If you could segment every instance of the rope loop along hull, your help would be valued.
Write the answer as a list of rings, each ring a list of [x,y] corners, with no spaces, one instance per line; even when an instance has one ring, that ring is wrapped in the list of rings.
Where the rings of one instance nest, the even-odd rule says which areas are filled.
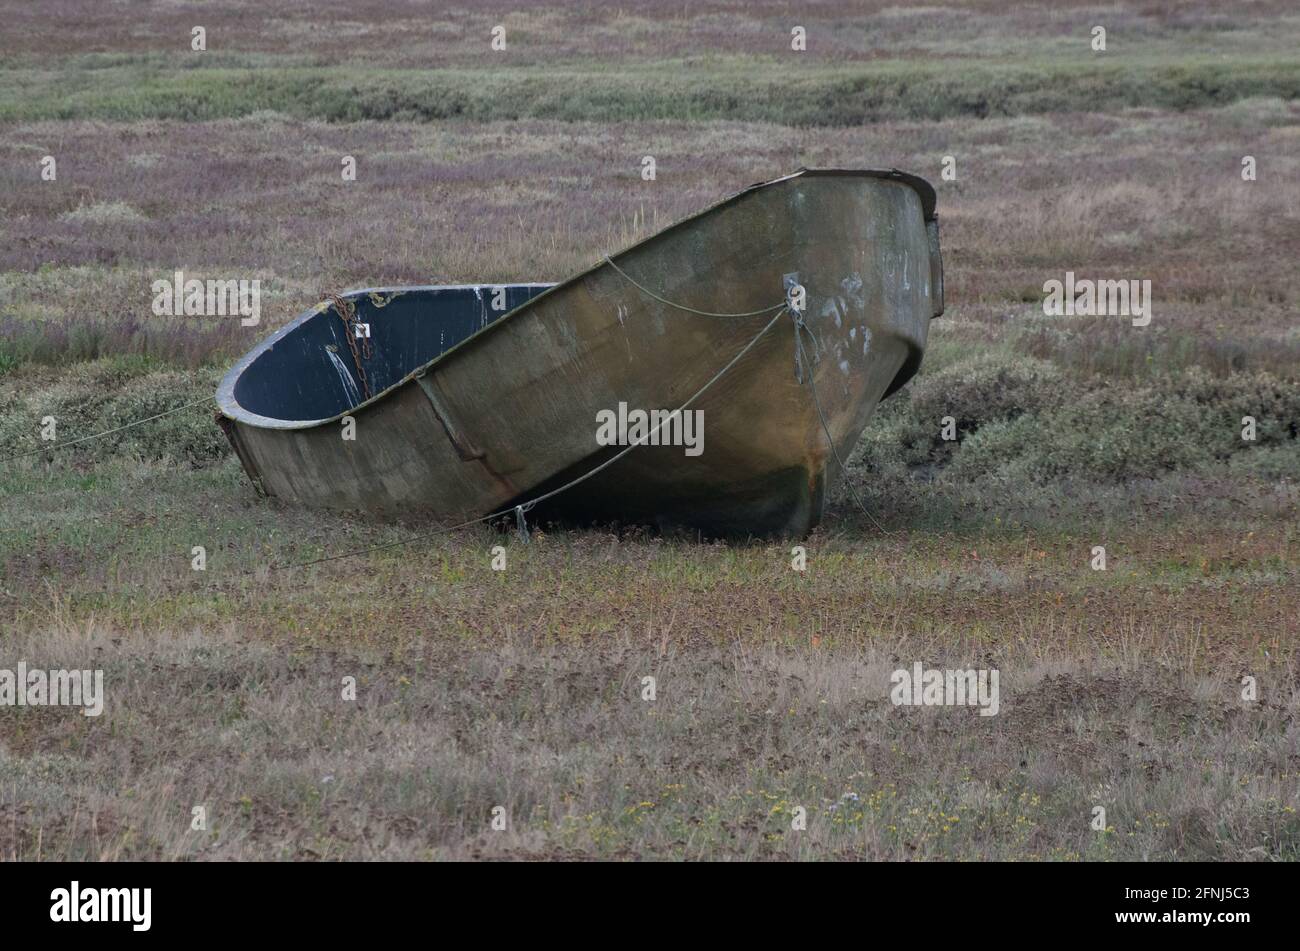
[[[361,290],[323,304],[282,328],[238,362],[217,391],[224,428],[254,484],[267,494],[313,506],[461,520],[523,504],[571,483],[531,516],[686,526],[715,536],[801,536],[818,523],[828,491],[879,401],[910,379],[921,362],[931,318],[942,313],[942,278],[933,190],[921,179],[894,171],[807,170],[747,189],[557,285],[530,284]],[[804,324],[803,346],[797,346],[795,313],[772,322],[788,301]]]

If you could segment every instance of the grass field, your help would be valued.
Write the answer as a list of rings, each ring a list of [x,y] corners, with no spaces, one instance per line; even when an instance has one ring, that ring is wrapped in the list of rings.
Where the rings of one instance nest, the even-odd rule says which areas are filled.
[[[970,3],[922,9],[831,1],[791,22],[784,5],[645,3],[613,8],[527,3],[501,18],[388,0],[266,13],[263,5],[146,4],[130,19],[106,5],[63,0],[39,5],[1,3],[0,207],[0,667],[102,668],[105,713],[0,705],[0,859],[411,858],[1300,859],[1300,557],[1300,334],[1294,272],[1300,249],[1300,18],[1285,4],[1125,3],[1104,7]],[[256,497],[205,407],[55,453],[33,454],[46,415],[72,440],[208,396],[232,359],[332,290],[386,284],[557,280],[745,185],[803,166],[895,166],[926,176],[938,188],[948,302],[917,379],[881,407],[850,461],[850,479],[883,528],[839,496],[797,573],[788,543],[712,543],[620,526],[540,531],[529,544],[489,527],[303,569],[268,569],[408,538],[431,527],[301,510]],[[151,282],[180,268],[189,276],[261,279],[263,322],[151,316]],[[1042,315],[1042,284],[1065,273],[1151,280],[1153,321]],[[892,705],[889,673],[913,665],[1000,670],[1001,712]],[[808,27],[808,53],[788,51],[793,23]],[[207,27],[207,52],[188,50],[193,25]],[[1088,47],[1095,24],[1107,26],[1107,52]],[[341,156],[357,158],[357,181],[340,180]],[[488,48],[495,24],[506,25],[507,50]],[[492,546],[507,547],[507,570],[490,569]],[[643,155],[656,156],[657,180],[640,179]],[[1242,157],[1256,158],[1257,181],[1242,180]],[[57,180],[41,180],[43,157],[57,159]]]

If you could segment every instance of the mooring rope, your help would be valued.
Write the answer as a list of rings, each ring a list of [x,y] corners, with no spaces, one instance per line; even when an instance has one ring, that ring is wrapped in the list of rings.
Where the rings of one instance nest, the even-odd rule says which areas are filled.
[[[432,537],[453,532],[474,525],[514,515],[522,536],[527,537],[527,529],[524,516],[535,506],[564,492],[588,480],[615,463],[640,446],[645,445],[662,427],[685,411],[739,362],[779,321],[786,306],[783,302],[773,317],[741,350],[706,383],[677,409],[668,414],[641,439],[633,442],[617,453],[577,478],[521,504],[451,526],[417,534],[397,541],[299,563],[271,566],[270,570],[276,571],[309,567],[323,563],[372,553],[402,546]]]
[[[55,442],[43,447],[11,455],[0,459],[0,464],[6,463],[13,460],[69,447],[80,443],[114,434],[193,407],[213,402],[213,397],[205,398],[170,409],[146,418],[140,419],[106,431],[85,436],[65,442]]]
[[[611,268],[644,294],[665,305],[681,311],[699,316],[728,319],[760,316],[775,312],[786,306],[786,301],[755,311],[739,313],[723,313],[711,312],[695,309],[667,299],[653,292],[636,281],[614,263],[609,256],[605,255],[604,260]]]
[[[681,311],[701,316],[719,318],[740,318],[757,316],[786,308],[795,321],[796,353],[796,377],[801,386],[804,381],[805,354],[802,343],[802,333],[806,333],[812,338],[814,362],[819,359],[820,344],[814,332],[804,321],[800,312],[790,307],[789,299],[773,306],[756,311],[741,313],[719,313],[702,311],[667,299],[655,293],[635,280],[618,266],[608,255],[604,255],[604,260],[611,268],[644,294],[665,305]],[[816,390],[815,376],[810,366],[807,375],[817,412],[831,449],[844,477],[845,486],[863,514],[882,532],[891,535],[866,507],[848,480],[847,469],[836,448]]]

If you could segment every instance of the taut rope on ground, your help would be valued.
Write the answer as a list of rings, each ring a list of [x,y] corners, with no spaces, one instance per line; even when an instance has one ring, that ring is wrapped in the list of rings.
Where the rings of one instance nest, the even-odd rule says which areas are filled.
[[[47,446],[11,455],[0,459],[0,464],[6,463],[13,460],[69,447],[80,443],[114,434],[193,407],[213,402],[213,397],[206,397],[199,400],[166,410],[160,413],[116,427],[106,431],[85,436],[64,442],[54,442]]]

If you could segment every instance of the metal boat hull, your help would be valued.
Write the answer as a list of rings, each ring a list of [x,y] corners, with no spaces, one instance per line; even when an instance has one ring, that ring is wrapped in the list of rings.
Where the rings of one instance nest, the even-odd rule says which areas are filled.
[[[619,450],[597,443],[597,413],[619,407],[671,410],[681,406],[753,339],[772,314],[743,318],[705,317],[667,305],[645,292],[700,311],[736,313],[760,310],[781,301],[792,279],[807,289],[804,380],[797,371],[795,321],[786,315],[690,407],[703,413],[703,452],[689,456],[681,446],[642,446],[552,502],[552,512],[584,518],[685,525],[713,534],[801,536],[819,521],[830,483],[880,401],[914,374],[923,353],[930,319],[942,312],[942,278],[932,191],[922,180],[895,172],[805,171],[742,192],[614,256],[619,271],[605,263],[549,289],[515,290],[526,301],[361,403],[316,419],[282,419],[269,397],[257,412],[238,395],[279,374],[264,359],[279,346],[285,367],[316,344],[302,342],[312,320],[343,328],[334,309],[322,307],[287,326],[234,367],[219,391],[224,427],[250,476],[267,493],[303,504],[459,520],[501,510],[577,477]],[[380,328],[389,308],[371,305],[393,291],[360,291],[344,296],[357,306],[358,319]],[[433,290],[408,289],[405,320],[438,319],[431,305],[422,316],[418,296]],[[355,422],[355,440],[343,439],[344,416]],[[813,399],[813,384],[826,420],[824,428]]]

